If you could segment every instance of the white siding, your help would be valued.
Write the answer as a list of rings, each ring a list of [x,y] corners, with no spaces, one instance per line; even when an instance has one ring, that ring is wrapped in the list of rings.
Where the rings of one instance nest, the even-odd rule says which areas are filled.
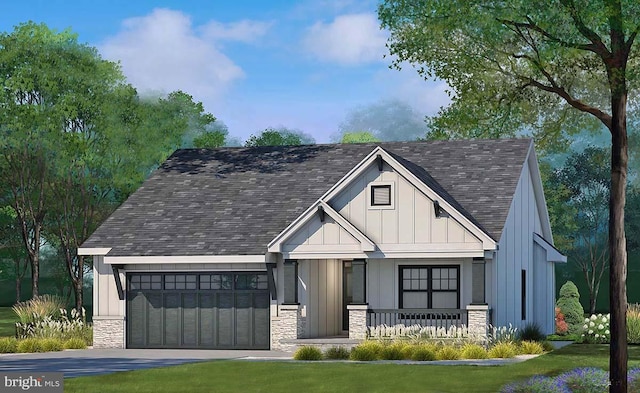
[[[125,301],[119,299],[117,288],[111,265],[104,264],[104,258],[101,256],[94,256],[94,273],[93,277],[94,283],[93,294],[94,292],[93,310],[94,316],[125,316]],[[121,270],[120,278],[124,288],[125,285],[125,275]]]
[[[548,310],[544,310],[548,307],[549,301],[547,295],[553,298],[553,289],[549,290],[549,285],[553,286],[553,266],[541,268],[534,265],[534,251],[533,232],[541,230],[541,218],[536,203],[535,193],[528,163],[525,162],[505,224],[496,257],[492,264],[491,272],[495,280],[490,304],[493,309],[493,317],[494,325],[503,326],[510,323],[519,328],[530,322],[536,323],[546,330],[548,323],[547,318],[539,319],[544,312],[553,312],[553,306]],[[521,319],[521,271],[526,269],[526,321]]]
[[[359,178],[355,180],[329,202],[331,206],[376,244],[382,251],[401,252],[405,244],[407,251],[416,251],[411,245],[422,245],[421,249],[428,253],[431,245],[438,245],[438,251],[482,250],[482,242],[453,218],[446,216],[435,218],[433,202],[407,180],[392,169],[389,165],[385,164],[381,173],[375,165],[370,166]],[[392,183],[393,197],[393,206],[382,208],[369,206],[369,186],[377,181],[386,184]]]
[[[313,252],[326,251],[330,252],[351,251],[360,251],[360,242],[352,236],[329,216],[325,215],[325,219],[323,223],[316,214],[308,223],[303,226],[283,244],[282,249],[285,252]]]
[[[533,303],[535,320],[546,334],[552,334],[555,330],[555,274],[555,267],[553,262],[547,262],[546,257],[546,250],[538,244],[534,243],[534,261],[533,278],[536,294],[536,301]]]

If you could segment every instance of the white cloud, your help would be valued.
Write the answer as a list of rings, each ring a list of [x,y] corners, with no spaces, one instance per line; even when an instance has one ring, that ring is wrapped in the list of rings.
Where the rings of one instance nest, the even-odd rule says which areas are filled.
[[[214,40],[228,40],[249,43],[255,42],[259,38],[265,35],[273,23],[248,20],[243,20],[238,22],[226,23],[221,23],[216,21],[212,21],[203,26],[202,29],[204,36]]]
[[[129,81],[141,91],[168,92],[180,89],[192,95],[199,100],[217,97],[226,90],[231,83],[244,76],[243,70],[217,48],[215,38],[221,38],[221,32],[226,32],[226,39],[247,39],[246,32],[251,30],[248,22],[241,22],[237,25],[218,30],[219,37],[213,37],[197,33],[198,29],[193,27],[189,16],[181,12],[167,9],[156,9],[149,15],[127,19],[123,22],[121,31],[114,36],[107,38],[99,49],[105,58],[121,61],[122,68]]]
[[[409,64],[403,62],[401,71],[385,69],[379,72],[374,78],[374,83],[378,84],[384,91],[386,96],[396,98],[409,104],[417,111],[421,114],[430,116],[436,114],[440,108],[448,106],[451,102],[450,96],[445,92],[450,89],[446,82],[439,80],[426,80]]]
[[[385,45],[388,33],[379,29],[379,23],[374,13],[360,13],[337,16],[331,23],[318,22],[309,28],[303,40],[304,48],[320,60],[346,65],[356,65],[383,60],[383,56],[386,51]]]

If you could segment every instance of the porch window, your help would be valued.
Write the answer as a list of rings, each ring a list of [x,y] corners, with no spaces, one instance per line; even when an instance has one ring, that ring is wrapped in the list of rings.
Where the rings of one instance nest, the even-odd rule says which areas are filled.
[[[455,309],[459,308],[459,266],[400,266],[400,287],[399,308],[440,308]]]

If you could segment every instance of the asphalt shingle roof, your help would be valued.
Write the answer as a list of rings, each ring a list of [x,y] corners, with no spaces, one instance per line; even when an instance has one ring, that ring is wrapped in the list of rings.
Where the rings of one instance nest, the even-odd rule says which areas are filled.
[[[495,239],[499,240],[531,141],[527,139],[502,139],[494,140],[403,142],[246,148],[190,149],[178,150],[147,179],[142,186],[107,219],[81,247],[111,247],[110,256],[243,255],[265,254],[268,243],[356,165],[377,146],[381,146],[410,171]]]

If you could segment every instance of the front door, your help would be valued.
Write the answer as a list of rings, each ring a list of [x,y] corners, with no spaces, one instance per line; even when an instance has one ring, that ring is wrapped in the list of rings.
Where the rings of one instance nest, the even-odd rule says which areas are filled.
[[[349,312],[346,306],[353,302],[352,277],[352,261],[343,261],[343,272],[342,276],[343,284],[343,309],[342,328],[344,331],[348,331],[349,323]]]

